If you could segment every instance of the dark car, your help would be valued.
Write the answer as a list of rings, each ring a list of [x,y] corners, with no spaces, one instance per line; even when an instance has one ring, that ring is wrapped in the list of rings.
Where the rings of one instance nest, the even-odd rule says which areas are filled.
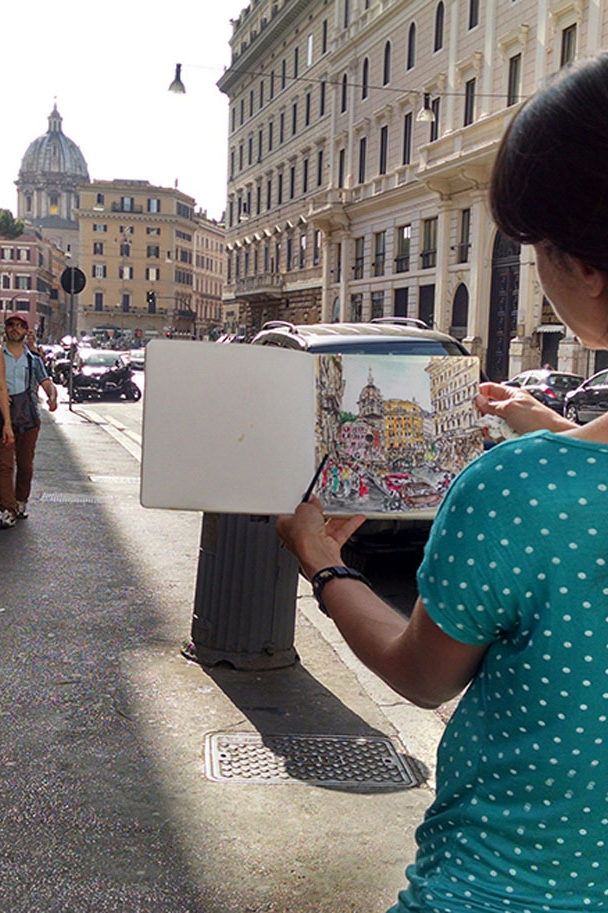
[[[296,325],[282,321],[271,321],[252,340],[253,345],[269,345],[294,349],[315,354],[328,353],[416,356],[465,356],[470,354],[460,342],[447,334],[432,330],[421,321],[409,318],[380,318],[367,323],[340,323],[305,325]],[[362,569],[369,555],[394,552],[421,546],[426,542],[439,497],[432,499],[427,492],[409,490],[408,507],[427,507],[425,517],[391,519],[387,518],[367,520],[346,545],[342,555],[347,562]],[[398,506],[403,485],[409,485],[409,473],[395,473],[390,476],[389,492],[395,497]]]
[[[563,410],[563,415],[572,421],[582,424],[589,422],[608,411],[608,369],[604,369],[581,383],[576,389],[566,395]]]
[[[506,385],[520,387],[524,389],[545,405],[562,414],[566,395],[577,388],[585,379],[581,376],[566,372],[562,372],[546,369],[536,369],[522,372],[506,382]]]

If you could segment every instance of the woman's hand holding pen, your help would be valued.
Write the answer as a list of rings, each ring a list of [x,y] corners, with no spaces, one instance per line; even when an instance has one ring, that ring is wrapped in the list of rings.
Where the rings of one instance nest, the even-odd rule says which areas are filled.
[[[324,568],[342,564],[341,551],[343,545],[365,520],[363,515],[325,519],[319,499],[313,494],[308,501],[299,504],[293,515],[284,515],[277,518],[277,533],[290,551],[296,556],[304,573],[309,579],[318,571]]]

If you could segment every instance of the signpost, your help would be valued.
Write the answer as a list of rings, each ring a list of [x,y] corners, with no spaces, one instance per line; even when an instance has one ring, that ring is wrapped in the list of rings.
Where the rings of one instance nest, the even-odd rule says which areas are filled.
[[[76,267],[68,267],[61,273],[60,282],[62,287],[70,296],[69,327],[69,336],[71,337],[69,379],[68,387],[69,397],[69,408],[72,409],[72,379],[73,363],[76,350],[76,327],[74,301],[74,296],[82,291],[86,284],[86,278],[84,272]]]

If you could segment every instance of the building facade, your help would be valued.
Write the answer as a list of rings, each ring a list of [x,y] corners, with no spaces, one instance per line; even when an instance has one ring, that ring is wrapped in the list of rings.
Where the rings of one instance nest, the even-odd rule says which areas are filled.
[[[38,338],[43,342],[57,340],[66,334],[69,328],[69,305],[68,298],[60,283],[60,275],[66,267],[67,260],[63,251],[36,231],[28,230],[15,239],[0,239],[0,320],[10,311],[29,311],[32,327],[36,330]]]
[[[411,316],[458,337],[480,358],[490,378],[498,380],[542,363],[587,375],[602,366],[602,355],[584,352],[567,327],[557,322],[536,280],[533,249],[521,248],[497,232],[487,208],[487,184],[498,143],[514,112],[539,84],[574,59],[592,54],[608,44],[608,2],[604,0],[407,0],[253,0],[233,23],[231,64],[218,83],[230,101],[226,227],[227,255],[225,310],[251,334],[272,318],[307,323],[319,320],[366,320],[379,316]]]
[[[199,227],[194,208],[195,200],[177,189],[157,187],[144,180],[94,181],[81,188],[79,209],[75,212],[79,223],[80,265],[87,279],[87,284],[78,301],[78,332],[88,334],[105,328],[114,336],[149,338],[158,335],[175,335],[189,337],[195,335],[194,284],[196,233]]]
[[[204,211],[196,214],[197,226],[194,235],[193,306],[195,313],[195,338],[203,339],[221,332],[223,325],[222,302],[225,277],[225,231],[223,223],[208,218]]]
[[[73,263],[78,263],[78,224],[74,214],[79,204],[79,187],[89,181],[88,167],[79,146],[63,133],[61,116],[55,105],[48,119],[48,132],[34,140],[24,154],[17,179],[17,207],[18,217],[40,231],[60,249],[70,254]]]

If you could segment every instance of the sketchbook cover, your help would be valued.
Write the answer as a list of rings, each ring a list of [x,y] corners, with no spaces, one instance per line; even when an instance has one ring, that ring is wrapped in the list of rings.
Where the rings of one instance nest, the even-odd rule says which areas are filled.
[[[318,355],[270,347],[162,340],[149,343],[146,361],[141,499],[143,506],[256,514],[292,512],[306,490],[320,461],[326,461],[315,490],[329,513],[363,513],[371,517],[432,516],[452,478],[483,450],[473,402],[479,383],[479,359],[470,356]]]

